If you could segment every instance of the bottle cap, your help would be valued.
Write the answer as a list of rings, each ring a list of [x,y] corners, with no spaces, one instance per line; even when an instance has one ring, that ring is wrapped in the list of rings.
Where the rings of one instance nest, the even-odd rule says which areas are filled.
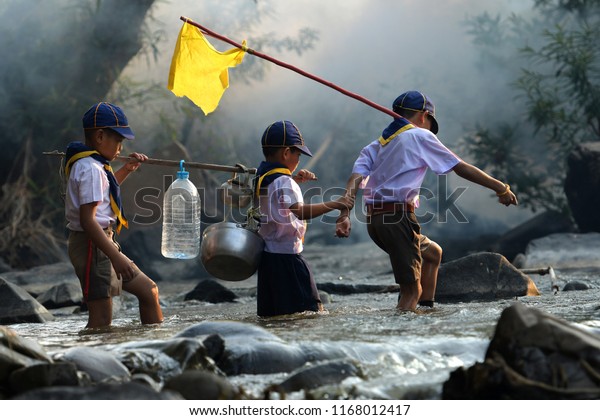
[[[189,172],[185,171],[183,164],[184,164],[184,160],[181,160],[180,163],[180,171],[177,172],[177,178],[180,179],[188,179],[189,177]]]

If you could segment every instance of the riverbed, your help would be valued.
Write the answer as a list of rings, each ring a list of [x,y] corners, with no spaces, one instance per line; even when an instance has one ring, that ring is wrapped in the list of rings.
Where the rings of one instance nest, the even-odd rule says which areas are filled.
[[[197,285],[194,281],[158,281],[165,320],[162,325],[140,326],[136,303],[130,295],[125,295],[117,301],[113,327],[101,332],[84,331],[87,315],[55,311],[56,320],[42,324],[17,324],[9,326],[22,336],[36,340],[51,354],[76,346],[104,346],[133,341],[168,339],[189,326],[207,320],[224,320],[241,322],[260,326],[291,344],[311,343],[324,349],[336,348],[358,363],[364,374],[364,378],[350,377],[334,388],[327,388],[315,396],[324,398],[375,399],[440,399],[443,384],[453,370],[482,361],[500,315],[504,309],[518,301],[573,323],[586,329],[600,334],[600,273],[597,268],[557,269],[554,284],[548,276],[531,275],[542,295],[483,302],[438,302],[433,309],[425,309],[412,313],[396,312],[397,293],[367,293],[347,295],[331,295],[324,314],[301,314],[263,319],[256,316],[255,277],[241,282],[220,282],[240,296],[236,302],[213,304],[195,301],[184,301],[183,296]],[[393,281],[387,257],[369,242],[345,246],[312,246],[303,253],[313,268],[317,283],[373,284],[389,286]],[[242,387],[249,396],[260,398],[265,388],[282,380],[287,374],[229,376],[231,382]],[[569,281],[578,281],[589,286],[588,290],[561,291]],[[302,391],[286,397],[300,399],[307,397]]]

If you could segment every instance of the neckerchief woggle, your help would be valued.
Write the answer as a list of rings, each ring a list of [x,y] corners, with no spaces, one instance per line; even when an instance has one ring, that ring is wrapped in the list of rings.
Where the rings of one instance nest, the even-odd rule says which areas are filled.
[[[385,146],[403,132],[416,127],[414,125],[404,118],[397,118],[384,129],[378,141],[382,145],[380,146]]]
[[[68,179],[70,171],[74,163],[80,159],[87,157],[91,157],[101,163],[103,166],[109,181],[109,188],[110,204],[117,221],[116,232],[119,233],[122,227],[128,228],[128,222],[124,216],[120,191],[120,186],[114,175],[110,162],[95,150],[81,142],[72,142],[68,144],[66,151],[64,172]]]
[[[284,175],[291,176],[291,173],[289,169],[281,164],[277,163],[262,161],[257,169],[255,181],[255,194],[258,198],[261,188],[265,188],[277,178]]]

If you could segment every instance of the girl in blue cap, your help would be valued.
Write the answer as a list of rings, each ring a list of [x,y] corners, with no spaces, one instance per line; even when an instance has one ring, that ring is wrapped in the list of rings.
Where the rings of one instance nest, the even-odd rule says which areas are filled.
[[[316,179],[315,173],[303,169],[293,175],[298,166],[301,155],[312,156],[296,126],[291,121],[277,121],[267,127],[260,141],[265,159],[258,167],[256,177],[255,190],[259,198],[259,209],[262,216],[259,232],[265,242],[265,246],[258,269],[257,304],[257,312],[259,316],[272,316],[289,314],[307,311],[319,311],[323,309],[311,270],[302,255],[304,234],[306,230],[305,220],[317,217],[331,211],[351,208],[354,200],[346,196],[333,201],[310,204],[304,203],[299,183]]]

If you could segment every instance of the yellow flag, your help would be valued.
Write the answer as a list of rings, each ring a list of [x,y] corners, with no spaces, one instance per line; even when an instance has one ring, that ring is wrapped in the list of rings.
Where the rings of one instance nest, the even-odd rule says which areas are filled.
[[[239,48],[234,48],[224,52],[219,52],[211,45],[198,28],[194,26],[184,22],[179,34],[172,60],[169,74],[168,89],[178,96],[186,96],[202,109],[206,115],[216,109],[225,90],[229,87],[228,68],[237,66],[242,62],[245,51]],[[246,40],[241,44],[246,48]]]

